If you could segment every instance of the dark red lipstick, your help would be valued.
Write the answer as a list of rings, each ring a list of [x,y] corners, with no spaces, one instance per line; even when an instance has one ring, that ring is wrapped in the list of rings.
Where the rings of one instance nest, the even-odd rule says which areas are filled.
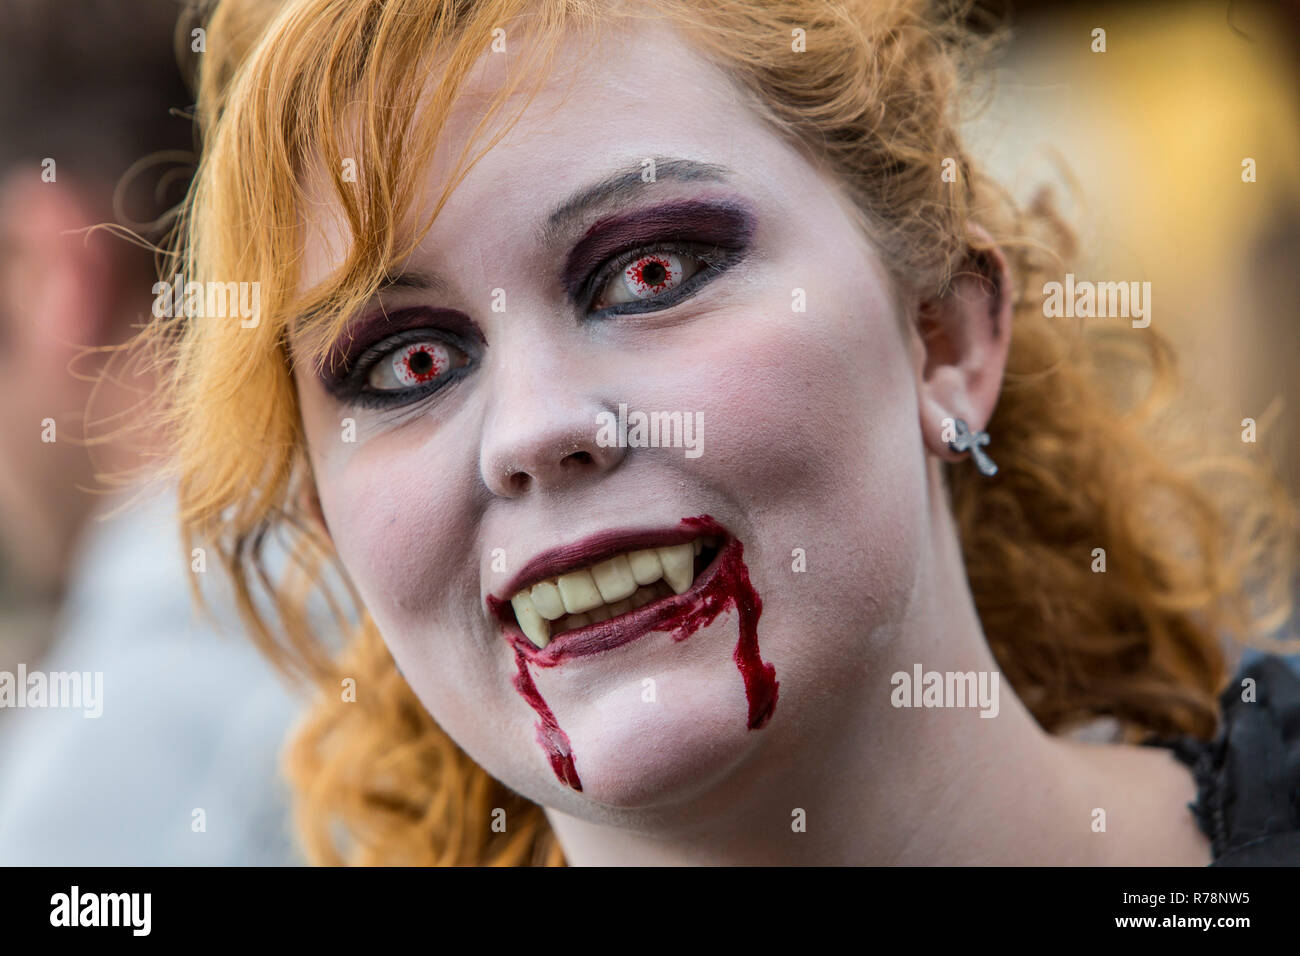
[[[717,553],[685,593],[664,598],[611,619],[560,633],[544,648],[537,648],[519,629],[508,601],[488,595],[488,607],[514,649],[518,671],[513,684],[538,715],[537,738],[559,780],[575,790],[582,790],[570,741],[537,689],[527,666],[547,668],[629,643],[651,632],[669,631],[674,641],[684,641],[729,607],[735,607],[739,618],[739,639],[732,655],[744,683],[748,707],[748,729],[760,729],[774,713],[779,686],[773,665],[762,661],[756,631],[763,604],[749,578],[741,543],[709,515],[683,519],[673,532],[646,532],[644,537],[619,531],[595,536],[567,547],[547,552],[530,562],[513,578],[508,595],[538,580],[637,548],[680,543],[711,534],[723,542]]]

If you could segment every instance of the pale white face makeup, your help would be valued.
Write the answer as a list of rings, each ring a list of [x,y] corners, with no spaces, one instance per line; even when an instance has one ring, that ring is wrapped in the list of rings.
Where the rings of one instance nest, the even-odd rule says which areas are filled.
[[[383,295],[392,330],[381,334],[382,368],[359,378],[369,389],[403,387],[447,366],[445,387],[386,408],[330,393],[310,367],[296,368],[295,378],[322,510],[342,561],[412,688],[440,725],[489,773],[536,802],[591,821],[621,821],[631,807],[657,810],[718,790],[756,766],[840,735],[853,723],[868,663],[898,634],[923,574],[928,492],[913,360],[880,261],[826,178],[746,106],[725,75],[697,57],[669,29],[648,28],[595,46],[575,43],[561,55],[557,76],[516,126],[467,174],[406,269],[443,278],[441,288],[394,288]],[[516,689],[517,654],[485,606],[537,554],[610,529],[670,529],[696,515],[710,515],[743,544],[743,559],[763,607],[756,631],[762,660],[774,666],[780,698],[762,729],[747,727],[747,697],[735,660],[738,617],[732,608],[683,642],[659,631],[604,652],[529,671],[570,745],[582,783],[581,793],[559,781],[537,739],[538,716]],[[567,257],[592,224],[615,215],[653,234],[644,212],[685,201],[742,209],[752,231],[722,269],[673,297],[636,299],[642,311],[619,314],[570,297],[561,280]],[[597,416],[624,403],[633,410],[702,413],[704,454],[691,459],[679,448],[599,447]],[[571,197],[626,170],[639,170],[648,156],[660,160],[655,183],[632,182],[607,204],[575,213],[545,244],[538,235]],[[338,261],[337,225],[325,220],[307,238],[305,283],[314,282]],[[449,133],[427,165],[434,196],[478,113],[455,112]],[[501,82],[501,59],[483,63],[478,94]],[[684,290],[701,260],[682,259]],[[699,242],[693,226],[673,238]]]

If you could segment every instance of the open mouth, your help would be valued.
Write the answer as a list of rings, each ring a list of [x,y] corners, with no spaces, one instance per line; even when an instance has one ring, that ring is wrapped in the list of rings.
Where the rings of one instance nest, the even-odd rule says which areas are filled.
[[[657,611],[675,603],[674,599],[693,590],[714,564],[727,543],[725,535],[710,533],[673,545],[628,550],[596,562],[530,583],[498,606],[497,616],[508,629],[512,625],[537,649],[545,648],[560,636],[577,631],[603,632],[620,638],[600,641],[608,647],[643,634],[660,615]]]
[[[512,684],[537,715],[536,736],[558,780],[575,790],[582,790],[571,742],[532,679],[532,667],[545,668],[626,645],[652,632],[666,633],[674,643],[685,641],[729,611],[734,611],[736,642],[730,656],[742,678],[748,710],[747,729],[764,728],[775,710],[779,688],[774,665],[761,658],[757,630],[764,603],[750,581],[741,540],[708,514],[682,518],[675,529],[612,529],[545,552],[529,560],[502,591],[484,596],[488,613],[514,652],[517,669]]]

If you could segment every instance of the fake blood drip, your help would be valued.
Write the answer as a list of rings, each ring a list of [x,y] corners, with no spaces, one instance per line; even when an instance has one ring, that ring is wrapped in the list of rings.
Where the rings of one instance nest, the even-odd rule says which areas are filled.
[[[735,605],[739,619],[739,638],[733,656],[744,682],[749,710],[748,729],[759,729],[769,720],[775,708],[779,686],[773,665],[762,661],[757,636],[757,623],[762,610],[762,601],[750,581],[747,568],[743,561],[743,547],[738,540],[730,540],[721,556],[716,575],[705,590],[697,607],[688,607],[666,623],[675,641],[684,640],[701,627],[709,624],[729,605]],[[724,529],[709,516],[683,519],[683,526],[694,528],[702,534],[725,535]]]
[[[773,714],[778,697],[779,682],[773,665],[762,661],[757,636],[757,623],[762,611],[762,601],[750,581],[740,541],[732,539],[724,548],[715,573],[708,585],[695,601],[657,626],[656,631],[669,631],[674,641],[684,641],[702,627],[712,623],[728,606],[735,606],[739,620],[739,638],[732,656],[744,682],[748,708],[747,727],[752,730],[762,728]],[[576,791],[582,790],[570,742],[532,680],[523,651],[516,649],[517,673],[513,681],[515,688],[538,715],[537,737],[558,779]],[[708,515],[683,519],[681,524],[702,534],[725,535],[725,529]]]
[[[526,660],[522,652],[516,649],[517,673],[513,681],[514,686],[527,703],[534,709],[540,719],[536,727],[537,739],[547,756],[553,770],[559,780],[576,791],[582,792],[582,786],[575,766],[571,745],[567,735],[559,726],[551,710],[536,688],[528,669]]]

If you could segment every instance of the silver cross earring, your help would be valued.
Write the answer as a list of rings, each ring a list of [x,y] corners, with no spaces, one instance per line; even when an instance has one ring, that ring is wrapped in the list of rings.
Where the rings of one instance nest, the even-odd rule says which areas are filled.
[[[959,418],[955,420],[957,436],[956,440],[948,442],[949,447],[956,452],[963,452],[970,451],[977,467],[981,474],[991,477],[997,474],[999,468],[983,450],[982,446],[988,446],[990,439],[988,433],[984,431],[972,432],[965,421]]]

